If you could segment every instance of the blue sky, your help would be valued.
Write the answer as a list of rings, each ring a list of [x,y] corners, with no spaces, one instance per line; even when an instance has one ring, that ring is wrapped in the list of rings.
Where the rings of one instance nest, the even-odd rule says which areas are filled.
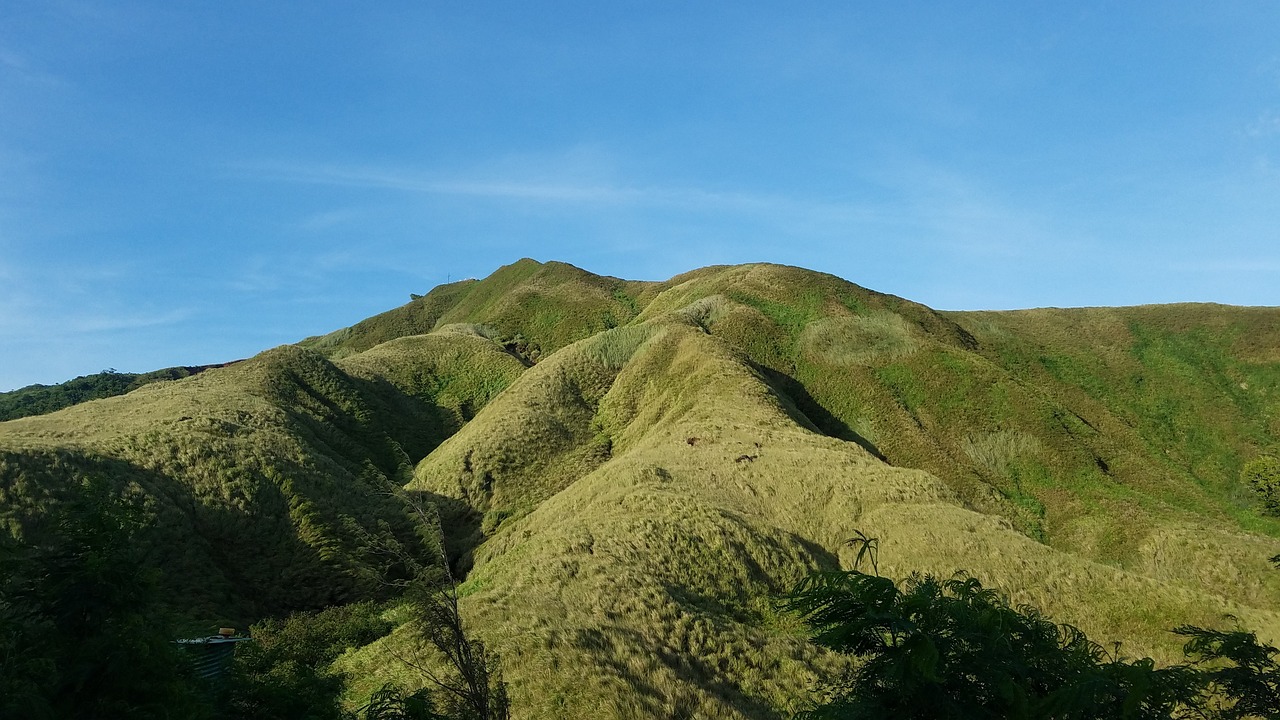
[[[448,280],[484,275],[523,256],[566,261],[601,274],[656,280],[707,264],[772,261],[817,269],[946,310],[1204,301],[1280,305],[1280,6],[1273,2],[888,3],[602,2],[173,2],[0,0],[0,391],[115,368],[129,372],[230,360],[353,323]]]

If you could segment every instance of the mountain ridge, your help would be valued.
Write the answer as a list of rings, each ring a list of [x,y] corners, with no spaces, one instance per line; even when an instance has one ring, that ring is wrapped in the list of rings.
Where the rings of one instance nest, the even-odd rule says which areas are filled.
[[[446,546],[461,573],[464,615],[502,656],[519,717],[775,717],[801,704],[814,680],[842,662],[806,644],[801,630],[774,611],[771,600],[810,570],[849,567],[855,560],[845,541],[859,530],[881,539],[881,570],[891,576],[962,569],[1091,633],[1162,661],[1178,658],[1177,624],[1221,625],[1228,612],[1272,640],[1280,636],[1280,580],[1266,558],[1280,552],[1280,521],[1262,514],[1238,475],[1244,461],[1280,448],[1280,309],[1198,305],[970,312],[938,311],[821,273],[770,264],[704,267],[656,284],[596,276],[568,265],[524,259],[485,278],[443,285],[395,310],[232,366],[0,426],[0,519],[18,529],[57,497],[59,485],[96,472],[149,499],[171,542],[153,560],[179,578],[167,590],[189,609],[230,622],[378,595],[376,573],[362,540],[383,525],[408,539],[413,525],[379,490],[396,483],[439,508]],[[387,679],[412,682],[392,659],[403,633],[394,633],[338,659],[365,697]],[[207,566],[218,580],[201,587],[191,568]],[[281,573],[298,578],[282,591]]]

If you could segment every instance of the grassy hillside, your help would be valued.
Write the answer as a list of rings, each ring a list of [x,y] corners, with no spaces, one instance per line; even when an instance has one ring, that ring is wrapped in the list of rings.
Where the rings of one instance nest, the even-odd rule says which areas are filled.
[[[844,662],[809,645],[795,619],[777,612],[773,600],[812,569],[850,567],[855,553],[845,542],[859,530],[881,539],[881,571],[893,576],[963,569],[1105,642],[1166,662],[1181,658],[1175,624],[1221,626],[1228,612],[1272,641],[1280,640],[1280,576],[1266,559],[1280,552],[1280,520],[1266,516],[1238,475],[1245,460],[1280,450],[1280,309],[1201,306],[945,314],[823,274],[771,264],[705,268],[656,284],[601,278],[564,264],[522,260],[483,280],[445,285],[397,310],[231,367],[0,426],[0,509],[11,524],[42,511],[69,478],[98,473],[147,495],[171,542],[156,550],[157,562],[174,569],[171,592],[205,614],[240,618],[379,595],[378,565],[363,544],[382,526],[405,537],[414,530],[402,507],[378,490],[393,481],[440,510],[447,548],[462,574],[463,614],[502,658],[517,717],[777,717],[802,705],[815,681]],[[411,639],[398,631],[336,660],[357,678],[354,701],[391,679],[410,687],[423,680],[399,660]]]
[[[91,400],[111,397],[129,392],[149,383],[183,378],[217,366],[197,366],[193,367],[176,367],[140,374],[119,372],[112,370],[80,377],[55,385],[33,385],[0,394],[0,421],[48,413]]]
[[[1259,517],[1252,498],[1237,477],[1243,461],[1276,448],[1276,359],[1262,354],[1279,344],[1280,310],[1204,306],[1018,313],[939,314],[912,303],[874,293],[832,277],[777,266],[751,266],[698,274],[661,295],[646,310],[646,316],[683,304],[707,331],[741,350],[828,435],[860,441],[893,464],[929,470],[952,486],[970,507],[1004,516],[1033,538],[1121,566],[1141,562],[1152,519],[1179,509],[1225,528],[1277,534],[1276,521]]]
[[[106,476],[124,492],[145,495],[162,540],[154,549],[153,562],[162,569],[173,605],[191,620],[240,624],[267,615],[381,595],[381,579],[365,556],[364,535],[385,523],[399,535],[414,531],[400,504],[385,495],[386,483],[407,481],[414,464],[525,368],[491,341],[479,337],[449,335],[407,339],[344,359],[340,368],[313,351],[292,347],[276,348],[243,363],[174,382],[155,383],[120,397],[83,404],[53,414],[0,423],[0,520],[17,529],[61,499],[70,484],[88,476]]]
[[[1106,458],[1126,453],[1146,474],[1116,461],[1116,481],[1086,475],[1055,485],[1054,476],[1098,467],[1093,450],[1061,426],[1074,408],[989,361],[979,340],[954,319],[826,277],[785,268],[751,267],[699,274],[656,295],[636,326],[610,331],[566,348],[529,373],[418,466],[413,487],[465,503],[483,520],[450,528],[463,536],[485,538],[472,548],[475,566],[464,588],[475,623],[502,649],[515,698],[530,716],[771,716],[802,697],[816,670],[835,663],[798,643],[797,629],[771,611],[770,600],[809,569],[848,566],[852,553],[844,543],[858,528],[882,539],[883,569],[899,577],[917,569],[944,575],[962,567],[1102,639],[1125,639],[1127,651],[1177,660],[1181,641],[1167,631],[1177,623],[1218,624],[1226,612],[1274,637],[1280,630],[1276,589],[1266,558],[1279,548],[1272,523],[1240,505],[1204,492],[1195,478],[1160,477],[1139,436],[1111,439]],[[1070,531],[1082,524],[1115,529],[1139,519],[1146,524],[1107,544],[1086,544]],[[936,455],[929,473],[879,461],[875,451],[889,458]],[[380,678],[377,646],[349,661]],[[1079,519],[1059,532],[1058,518],[1071,509]],[[606,363],[599,347],[623,347]],[[1112,492],[1129,502],[1106,503]]]
[[[651,284],[593,275],[571,265],[555,262],[544,263],[523,259],[499,269],[483,280],[470,280],[443,285],[401,307],[324,336],[304,340],[301,344],[335,358],[368,349],[392,338],[426,333],[448,324],[480,324],[489,329],[495,339],[532,362],[572,342],[599,331],[627,323],[639,312],[639,298]]]

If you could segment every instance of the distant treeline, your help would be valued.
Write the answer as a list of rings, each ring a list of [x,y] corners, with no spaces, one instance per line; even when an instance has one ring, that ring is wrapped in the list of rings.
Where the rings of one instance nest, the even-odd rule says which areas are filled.
[[[121,395],[150,383],[165,380],[174,380],[190,376],[221,365],[173,367],[141,374],[119,372],[113,369],[94,374],[79,377],[57,385],[33,385],[0,394],[0,422],[30,416],[46,414],[87,401]]]

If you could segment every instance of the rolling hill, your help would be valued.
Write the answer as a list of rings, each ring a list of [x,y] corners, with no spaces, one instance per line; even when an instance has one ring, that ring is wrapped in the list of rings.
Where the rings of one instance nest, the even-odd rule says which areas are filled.
[[[166,598],[195,624],[237,622],[384,595],[367,539],[378,531],[410,539],[414,523],[384,490],[392,482],[439,509],[446,545],[460,574],[463,616],[502,658],[516,717],[778,717],[804,704],[816,680],[845,662],[810,645],[797,621],[777,611],[773,600],[813,569],[849,568],[855,556],[846,541],[858,531],[880,538],[880,571],[891,576],[962,569],[1102,641],[1123,640],[1125,651],[1167,662],[1181,657],[1174,625],[1222,626],[1228,613],[1273,642],[1280,638],[1280,575],[1267,560],[1280,551],[1280,520],[1266,516],[1238,474],[1245,461],[1280,451],[1280,309],[1196,305],[946,313],[809,270],[764,264],[702,268],[659,283],[599,277],[569,265],[521,260],[484,279],[452,283],[356,325],[236,364],[0,425],[0,514],[15,533],[41,517],[79,477],[103,477],[145,500],[159,534],[149,560],[164,570]],[[415,676],[396,659],[406,638],[398,631],[339,657],[337,665],[354,676],[353,702],[390,679],[413,685]]]

